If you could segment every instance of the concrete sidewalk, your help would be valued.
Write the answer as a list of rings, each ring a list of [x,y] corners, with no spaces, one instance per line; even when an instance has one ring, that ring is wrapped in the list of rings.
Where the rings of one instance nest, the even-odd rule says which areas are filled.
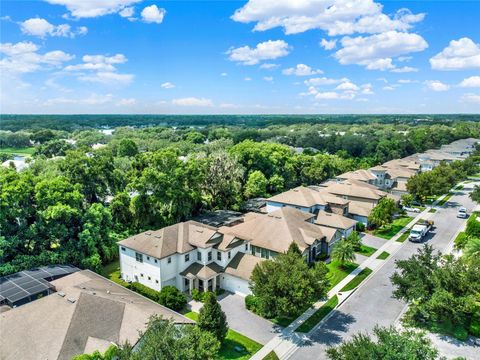
[[[302,343],[307,340],[308,334],[297,333],[294,331],[327,301],[322,300],[315,303],[307,310],[257,352],[251,358],[251,360],[261,360],[273,350],[280,359],[286,359],[291,356]],[[424,211],[420,213],[408,224],[394,236],[389,240],[385,240],[385,244],[382,246],[373,254],[360,264],[359,266],[328,292],[328,299],[336,295],[339,297],[339,305],[345,301],[354,290],[345,293],[341,293],[341,289],[360,273],[365,268],[370,268],[373,272],[358,287],[362,286],[376,271],[382,267],[385,262],[384,260],[378,260],[377,258],[383,251],[387,251],[391,255],[397,252],[405,244],[396,241],[401,235],[411,227],[420,219],[429,217],[431,213],[428,213],[428,206]],[[324,319],[317,324],[310,332],[322,325],[324,321],[328,319],[328,314]]]

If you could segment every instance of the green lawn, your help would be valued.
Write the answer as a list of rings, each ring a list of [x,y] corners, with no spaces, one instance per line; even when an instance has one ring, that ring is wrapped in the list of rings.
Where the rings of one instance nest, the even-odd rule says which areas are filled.
[[[275,352],[272,350],[270,353],[265,356],[262,360],[279,360],[279,359]]]
[[[368,257],[372,255],[377,249],[372,247],[367,246],[362,244],[360,250],[356,251],[356,253],[363,255]]]
[[[446,195],[443,199],[439,201],[437,205],[440,206],[444,205],[453,195],[454,194],[450,192],[450,193]]]
[[[101,275],[120,285],[127,287],[128,287],[128,283],[124,281],[120,278],[120,269],[119,260],[115,260],[115,261],[105,265],[101,271]]]
[[[34,147],[16,148],[8,147],[10,148],[0,148],[0,153],[5,153],[9,154],[22,156],[29,157],[32,155],[35,150],[35,148]]]
[[[337,261],[335,260],[326,265],[329,271],[328,276],[329,281],[330,279],[330,286],[329,290],[331,289],[341,281],[349,274],[358,267],[358,264],[352,263],[348,263],[343,266]]]
[[[410,233],[410,230],[405,231],[396,241],[399,242],[402,242],[403,243],[408,237]]]
[[[336,295],[331,298],[310,317],[295,330],[299,332],[307,333],[313,329],[324,317],[338,305],[338,298]]]
[[[262,346],[261,344],[229,328],[227,335],[223,344],[222,345],[218,354],[218,360],[245,360],[250,359],[252,355],[256,353]],[[190,311],[183,315],[194,321],[198,321],[198,313]],[[240,347],[245,349],[244,353],[241,353],[235,350],[235,347]]]
[[[352,290],[358,286],[362,281],[372,273],[372,270],[368,268],[365,268],[354,278],[346,285],[341,289],[341,292],[349,291]]]
[[[390,239],[409,223],[413,220],[413,218],[408,216],[404,216],[396,219],[389,225],[385,226],[385,227],[374,230],[373,235],[389,240]]]
[[[389,255],[390,257],[390,254],[388,252],[384,251],[379,255],[378,255],[376,259],[384,260],[388,258]]]
[[[428,212],[431,213],[435,213],[437,210],[434,208],[430,208]]]

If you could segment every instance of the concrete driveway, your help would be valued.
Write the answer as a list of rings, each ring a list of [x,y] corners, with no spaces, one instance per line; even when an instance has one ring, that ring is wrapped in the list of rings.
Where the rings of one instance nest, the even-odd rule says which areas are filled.
[[[245,308],[244,298],[238,295],[226,292],[224,295],[220,296],[218,300],[227,317],[227,320],[230,328],[262,344],[266,344],[270,340],[280,331],[280,328],[269,321],[262,318],[252,313]]]
[[[367,246],[373,247],[377,249],[384,245],[388,240],[372,235],[366,233],[362,233],[364,234],[361,234],[362,239],[362,243]]]

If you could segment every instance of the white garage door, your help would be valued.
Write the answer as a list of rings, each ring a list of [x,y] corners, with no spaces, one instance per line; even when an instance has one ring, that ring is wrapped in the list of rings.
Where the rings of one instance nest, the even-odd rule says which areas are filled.
[[[221,287],[226,290],[239,295],[244,296],[251,294],[248,281],[228,274],[223,274],[222,277],[221,283]]]

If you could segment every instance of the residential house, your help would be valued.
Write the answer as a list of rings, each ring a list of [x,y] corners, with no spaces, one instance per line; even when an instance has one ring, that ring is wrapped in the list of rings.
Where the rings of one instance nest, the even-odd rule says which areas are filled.
[[[320,211],[315,219],[315,224],[336,229],[338,229],[343,237],[348,237],[355,229],[357,221],[347,217],[340,215],[323,211]]]

